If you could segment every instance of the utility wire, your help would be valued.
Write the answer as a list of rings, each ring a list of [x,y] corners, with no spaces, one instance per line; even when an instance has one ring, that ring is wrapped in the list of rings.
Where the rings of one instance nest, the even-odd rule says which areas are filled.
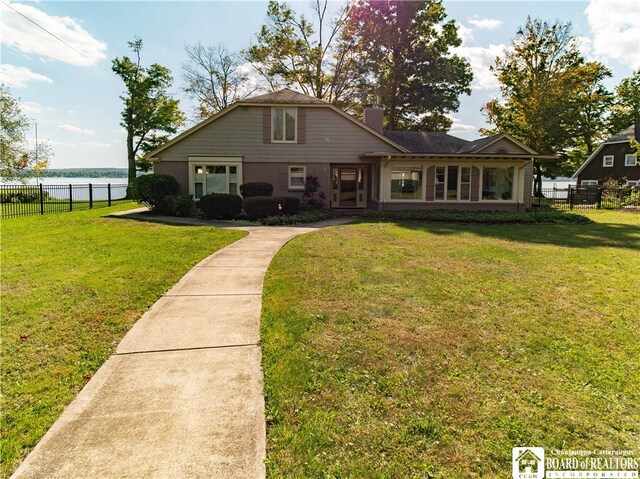
[[[8,3],[3,0],[0,0],[1,3],[8,7],[21,16],[62,43],[71,49],[91,62],[91,64],[95,63],[95,59],[90,58],[51,32],[39,24],[16,9],[12,5]],[[100,65],[96,65],[109,73],[113,73]]]

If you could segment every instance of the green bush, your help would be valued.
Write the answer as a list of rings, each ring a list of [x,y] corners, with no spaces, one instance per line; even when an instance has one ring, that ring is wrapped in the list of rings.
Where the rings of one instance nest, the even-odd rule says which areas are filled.
[[[372,218],[378,218],[386,220],[426,222],[487,224],[531,224],[540,223],[573,224],[592,223],[590,219],[580,214],[563,212],[555,209],[549,210],[545,209],[540,211],[514,212],[494,211],[471,211],[449,210],[407,210],[389,211],[381,213],[370,213],[365,216]]]
[[[168,196],[163,199],[163,203],[166,205],[166,214],[178,217],[187,217],[192,215],[195,211],[195,204],[192,198],[192,195],[176,195],[174,196]]]
[[[308,211],[292,215],[283,215],[266,217],[260,220],[261,224],[270,226],[289,225],[315,222],[325,220],[331,217],[332,213],[328,210],[316,210],[312,211]]]
[[[270,197],[273,193],[273,185],[265,182],[252,182],[240,185],[240,192],[243,198],[247,199],[246,198],[262,196]]]
[[[197,206],[203,213],[206,218],[228,220],[237,218],[240,214],[242,210],[243,204],[242,198],[238,195],[222,193],[213,193],[202,197],[201,197],[197,204]]]
[[[40,192],[39,187],[27,186],[17,186],[10,189],[4,189],[0,195],[0,203],[40,203]],[[48,201],[50,198],[47,191],[43,189],[43,201]]]
[[[300,202],[301,204],[300,198],[288,196],[280,197],[283,201],[282,206],[283,207],[282,212],[284,215],[294,215],[298,213],[300,208]]]
[[[145,175],[135,178],[132,185],[132,196],[134,200],[149,207],[153,211],[157,213],[164,214],[169,213],[170,207],[165,201],[166,197],[178,195],[180,189],[179,184],[175,177],[163,174],[153,174],[151,175]]]
[[[282,215],[284,212],[285,199],[281,197],[258,196],[254,197],[244,198],[243,209],[249,219],[254,220],[274,216]]]

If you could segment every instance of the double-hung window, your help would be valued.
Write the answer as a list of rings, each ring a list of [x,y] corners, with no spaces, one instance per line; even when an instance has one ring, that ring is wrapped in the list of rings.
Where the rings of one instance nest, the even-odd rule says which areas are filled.
[[[614,156],[612,155],[606,155],[604,156],[603,157],[603,167],[613,167],[614,163]]]
[[[288,188],[293,189],[302,190],[305,186],[306,167],[304,166],[293,165],[288,168],[289,172],[288,177]]]
[[[598,181],[596,180],[581,180],[581,186],[598,186]]]
[[[272,142],[296,142],[297,124],[297,108],[280,108],[274,107],[272,110]]]
[[[637,159],[635,155],[633,154],[626,154],[625,157],[625,166],[636,166],[637,162]]]

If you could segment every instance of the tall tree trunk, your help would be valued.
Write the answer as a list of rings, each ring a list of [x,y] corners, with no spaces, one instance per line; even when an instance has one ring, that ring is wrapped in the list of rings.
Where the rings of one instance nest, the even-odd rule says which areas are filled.
[[[537,162],[535,162],[535,169],[536,173],[534,179],[534,197],[542,197],[542,180],[541,165]]]
[[[126,192],[126,198],[132,198],[132,188],[133,182],[136,177],[136,168],[134,148],[133,145],[134,137],[132,128],[127,128],[127,147],[128,169],[128,184]]]

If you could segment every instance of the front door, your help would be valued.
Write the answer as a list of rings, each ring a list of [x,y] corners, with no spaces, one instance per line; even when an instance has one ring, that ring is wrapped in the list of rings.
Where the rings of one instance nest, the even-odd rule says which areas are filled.
[[[364,168],[358,167],[334,167],[332,170],[332,206],[340,208],[364,208],[366,205],[365,182],[365,172]]]

